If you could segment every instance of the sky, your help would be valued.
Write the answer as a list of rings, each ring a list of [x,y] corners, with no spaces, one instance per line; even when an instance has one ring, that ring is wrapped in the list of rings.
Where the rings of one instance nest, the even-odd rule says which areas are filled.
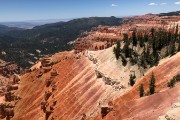
[[[120,17],[123,16],[140,15],[150,13],[158,13],[174,11],[180,10],[180,0],[0,0],[0,22],[17,21],[36,20],[57,19],[68,19],[86,17],[92,17],[96,16],[100,17],[104,16],[116,16]]]

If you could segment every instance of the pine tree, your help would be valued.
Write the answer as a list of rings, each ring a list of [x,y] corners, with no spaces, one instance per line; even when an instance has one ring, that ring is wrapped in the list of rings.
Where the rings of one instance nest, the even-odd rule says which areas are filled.
[[[169,46],[167,46],[166,49],[165,57],[169,56]]]
[[[162,49],[164,44],[164,40],[161,38],[163,38],[162,35],[163,34],[162,31],[163,30],[159,31],[158,42],[157,40],[158,44],[157,43],[158,47],[157,45],[158,50],[161,50]]]
[[[136,31],[133,31],[132,35],[133,45],[133,46],[137,46],[137,42]]]
[[[144,87],[142,83],[139,87],[139,93],[140,97],[143,97],[144,95]]]
[[[121,54],[120,54],[122,61],[123,66],[126,66],[127,65],[127,61],[125,57]]]
[[[120,50],[121,45],[120,41],[117,41],[117,50],[118,48],[120,52]]]
[[[149,37],[146,33],[144,36],[144,42],[148,42]]]
[[[130,75],[130,77],[129,81],[131,86],[133,86],[135,84],[135,80],[136,76]]]
[[[155,92],[155,78],[154,73],[152,73],[151,80],[150,79],[149,89],[150,95],[154,94]]]
[[[179,28],[178,24],[177,24],[175,32],[175,40],[179,39],[178,38],[178,34]]]
[[[147,48],[146,57],[145,58],[147,63],[150,64],[151,62],[150,47],[148,44]]]
[[[119,40],[117,43],[117,45],[118,46],[114,47],[113,51],[115,55],[117,60],[119,59],[120,53],[120,47],[121,45]]]
[[[155,36],[155,29],[153,27],[151,30],[151,35],[153,39]]]
[[[128,35],[129,34],[124,34],[123,36],[123,40],[125,43],[128,42],[128,38],[129,40]]]
[[[162,41],[163,45],[163,46],[168,45],[168,32],[164,31],[162,31],[162,37],[163,43]]]
[[[159,56],[157,51],[154,55],[154,65],[158,65],[159,61]]]
[[[130,52],[131,52],[129,48],[129,41],[127,41],[124,46],[123,49],[124,54],[125,52],[125,56],[126,58],[130,57]]]
[[[168,40],[167,44],[169,44],[172,40],[172,34],[169,30],[168,35],[168,36],[167,40],[168,38],[167,42]]]
[[[171,45],[170,50],[170,54],[173,56],[174,55],[176,51],[175,43],[176,42],[172,41],[170,47]]]
[[[180,38],[178,44],[178,48],[177,52],[180,52]]]
[[[156,46],[156,42],[155,38],[151,39],[153,40],[152,43],[153,50],[153,54],[155,54],[157,51]]]
[[[141,47],[145,46],[144,45],[144,39],[142,35],[142,33],[139,38],[140,46]]]
[[[177,52],[180,52],[180,36],[179,34],[178,41],[178,47]]]

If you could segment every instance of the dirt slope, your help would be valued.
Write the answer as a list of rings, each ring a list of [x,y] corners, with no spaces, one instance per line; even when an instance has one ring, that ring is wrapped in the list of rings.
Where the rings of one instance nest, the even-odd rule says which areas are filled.
[[[173,89],[168,90],[167,86],[167,82],[180,72],[180,53],[177,53],[176,55],[163,61],[160,65],[152,69],[140,80],[136,83],[132,89],[131,89],[126,93],[125,94],[114,101],[114,111],[111,112],[104,118],[108,120],[111,119],[116,120],[125,119],[144,120],[144,119],[148,120],[152,120],[156,119],[161,115],[165,114],[168,110],[170,110],[172,104],[176,102],[177,102],[178,98],[180,95],[179,89],[180,89],[179,83],[178,85],[177,83],[177,87]],[[156,79],[156,92],[160,92],[154,95],[142,98],[139,99],[139,93],[138,89],[140,84],[144,84],[145,90],[147,93],[149,81],[151,77],[152,73],[152,70],[154,74]],[[102,119],[100,115],[97,117],[92,119]]]
[[[62,61],[53,66],[50,72],[44,73],[41,77],[37,78],[40,72],[44,69],[42,68],[26,74],[21,77],[21,81],[18,92],[16,94],[22,98],[17,104],[15,108],[15,113],[14,120],[34,119],[45,120],[45,115],[41,107],[41,102],[45,101],[44,99],[45,91],[51,91],[52,93],[51,97],[48,99],[49,107],[56,99],[57,103],[54,108],[53,112],[50,117],[58,120],[61,119],[80,119],[85,112],[88,116],[92,116],[98,109],[100,105],[106,101],[108,101],[111,97],[112,92],[115,92],[112,87],[107,85],[102,81],[97,79],[95,71],[95,64],[91,61],[90,61],[88,57],[83,56],[78,59],[69,52],[65,54],[70,56],[66,58],[62,52],[61,55],[58,54],[52,57],[52,60],[60,60]],[[58,75],[53,79],[53,82],[58,89],[52,92],[52,87],[46,87],[45,81],[49,78],[52,71],[57,71]]]

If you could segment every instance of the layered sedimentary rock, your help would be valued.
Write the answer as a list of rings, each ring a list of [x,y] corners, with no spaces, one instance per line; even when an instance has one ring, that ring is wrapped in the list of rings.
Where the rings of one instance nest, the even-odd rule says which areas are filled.
[[[59,119],[81,119],[84,115],[86,118],[97,115],[99,110],[102,107],[106,106],[110,101],[126,91],[129,87],[128,83],[129,75],[129,70],[127,79],[123,80],[127,82],[121,82],[122,78],[119,76],[118,71],[116,74],[112,74],[112,79],[110,75],[112,72],[117,70],[120,71],[120,69],[116,62],[115,57],[112,52],[112,47],[103,53],[94,53],[94,55],[90,52],[83,54],[79,54],[77,58],[73,52],[61,53],[52,56],[52,60],[59,61],[57,64],[53,65],[51,71],[44,73],[40,77],[36,77],[43,68],[26,74],[21,77],[21,82],[20,86],[16,95],[20,95],[21,99],[17,104],[15,108],[16,113],[13,119],[41,119],[48,117],[49,119],[53,118],[58,120]],[[105,71],[109,66],[105,67],[101,67],[106,65],[108,61],[113,59],[113,62],[111,62],[112,68],[111,67],[108,75]],[[103,78],[98,78],[97,71],[101,72]],[[109,53],[109,57],[103,58],[105,53]],[[99,54],[104,55],[100,56],[95,59],[94,57]],[[26,108],[22,112],[21,108]]]

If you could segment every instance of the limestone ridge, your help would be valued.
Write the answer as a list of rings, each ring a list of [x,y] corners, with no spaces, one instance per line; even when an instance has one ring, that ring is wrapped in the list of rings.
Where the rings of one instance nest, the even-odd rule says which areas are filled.
[[[96,56],[92,53],[87,51],[85,56],[87,56],[89,60],[93,62],[94,65],[95,63],[95,72],[98,79],[102,79],[102,81],[106,84],[104,85],[109,85],[113,87],[115,91],[116,89],[117,91],[121,89],[124,89],[125,87],[123,85],[119,86],[120,82],[117,81],[119,80],[111,78],[105,75],[104,73],[100,72],[98,68],[99,68],[99,66],[100,62],[97,61],[99,61],[97,57],[94,57]]]

